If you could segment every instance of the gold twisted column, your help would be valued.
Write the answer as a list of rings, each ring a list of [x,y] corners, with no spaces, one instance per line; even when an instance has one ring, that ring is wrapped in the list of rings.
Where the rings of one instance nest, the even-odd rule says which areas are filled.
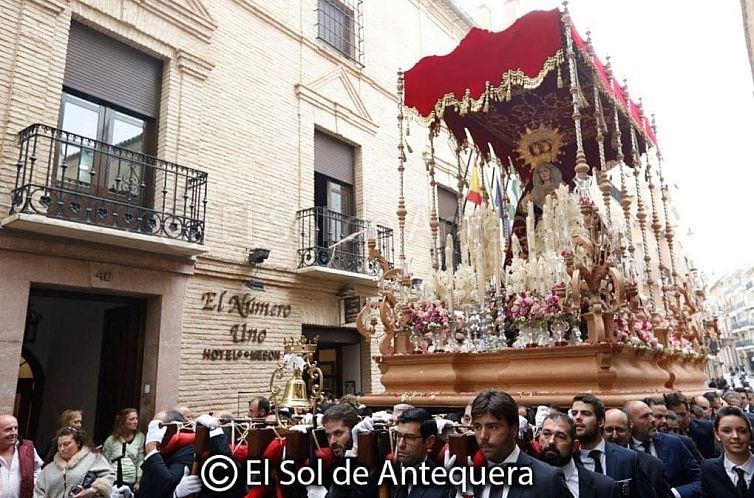
[[[620,128],[619,113],[617,105],[615,105],[613,110],[614,126],[612,137],[612,145],[616,152],[616,159],[619,164],[621,181],[620,198],[620,203],[623,213],[629,254],[632,262],[634,258],[635,248],[633,241],[633,236],[631,220],[631,199],[628,192],[627,181],[625,170],[622,135]],[[609,55],[606,59],[605,69],[608,80],[612,86],[615,82]],[[630,274],[625,277],[631,278]]]
[[[651,269],[651,257],[649,253],[647,230],[647,216],[646,207],[642,197],[642,191],[640,178],[641,172],[641,161],[635,129],[633,123],[629,123],[631,143],[631,152],[633,165],[634,169],[633,173],[634,177],[637,203],[637,209],[636,216],[638,220],[642,239],[644,267],[644,276],[647,286],[650,302],[654,310],[655,302],[653,290],[654,284]],[[626,101],[630,101],[629,91],[627,84],[624,79],[623,91]]]
[[[663,158],[659,146],[655,144],[655,151],[657,162],[657,169],[659,184],[659,194],[663,207],[664,224],[667,230],[668,222],[667,196],[665,191],[662,167]],[[668,315],[670,310],[667,291],[673,283],[669,277],[666,281],[666,273],[672,271],[663,263],[663,259],[660,255],[660,286],[662,293],[663,303],[666,315]],[[663,223],[658,217],[658,229],[656,234],[658,245],[658,254],[661,254],[661,241],[664,241],[670,256],[671,252],[670,244],[667,239],[662,233],[663,229]],[[652,128],[656,138],[657,135],[657,128],[654,114],[652,117]]]
[[[429,177],[430,189],[430,228],[432,240],[432,267],[435,272],[439,270],[438,242],[438,237],[439,225],[437,207],[437,183],[435,177],[435,153],[433,139],[433,132],[430,130],[429,142],[430,140],[430,155],[426,160],[426,166]]]
[[[406,158],[404,140],[404,115],[403,111],[404,101],[404,78],[403,73],[400,69],[398,72],[397,91],[399,101],[398,104],[398,120],[399,134],[398,155],[399,163],[398,167],[399,175],[399,196],[397,213],[399,228],[399,239],[400,251],[399,258],[401,262],[400,269],[405,268],[406,259],[405,254],[405,226],[407,213],[404,194],[404,175]]]

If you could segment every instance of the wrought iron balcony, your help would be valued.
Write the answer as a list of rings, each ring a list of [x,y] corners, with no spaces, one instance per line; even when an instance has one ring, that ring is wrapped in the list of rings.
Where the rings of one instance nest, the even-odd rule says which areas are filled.
[[[327,268],[371,276],[377,276],[380,267],[368,260],[368,249],[366,234],[371,222],[348,216],[322,207],[314,207],[297,212],[296,220],[300,236],[298,255],[298,269],[316,267]],[[376,224],[377,247],[392,267],[394,259],[393,230]]]
[[[128,143],[112,145],[40,124],[33,124],[19,133],[20,147],[15,185],[11,193],[10,215],[21,213],[42,215],[52,218],[201,245],[204,241],[207,197],[207,173],[192,169],[129,150]]]

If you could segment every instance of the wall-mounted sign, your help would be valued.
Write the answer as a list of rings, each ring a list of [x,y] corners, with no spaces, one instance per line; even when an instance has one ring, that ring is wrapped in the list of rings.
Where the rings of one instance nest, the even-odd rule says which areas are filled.
[[[362,308],[362,300],[360,296],[356,295],[357,296],[348,296],[343,298],[344,316],[344,322],[347,324],[351,323],[355,323],[358,315]]]
[[[202,310],[217,313],[225,313],[237,315],[242,318],[257,317],[270,317],[284,319],[289,318],[291,314],[291,305],[287,303],[276,303],[258,300],[248,293],[242,294],[227,291],[217,292],[209,291],[202,294]],[[272,350],[256,350],[238,349],[236,345],[232,348],[216,349],[204,349],[201,359],[212,361],[238,361],[242,360],[259,361],[278,361],[281,356],[280,351]],[[256,327],[252,324],[242,322],[231,325],[229,331],[230,341],[235,345],[247,344],[251,345],[264,343],[268,332],[266,329]]]

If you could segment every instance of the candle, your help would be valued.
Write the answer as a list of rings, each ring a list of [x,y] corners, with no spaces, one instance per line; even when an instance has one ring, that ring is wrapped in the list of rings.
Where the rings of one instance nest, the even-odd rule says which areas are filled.
[[[449,295],[448,300],[449,320],[453,320],[454,306],[454,298],[453,294],[454,290],[454,267],[453,263],[454,243],[453,238],[451,234],[447,234],[446,241],[445,251],[446,273],[448,281],[448,291]]]
[[[532,201],[530,199],[527,206],[528,210],[527,221],[527,240],[529,259],[536,257],[536,248],[535,221],[534,206]]]
[[[513,260],[516,260],[520,258],[521,247],[520,244],[519,240],[516,234],[514,232],[511,236],[511,247]]]
[[[500,280],[501,257],[500,225],[498,221],[495,225],[493,241],[493,267],[494,285],[496,296],[499,292]]]
[[[484,263],[484,254],[483,250],[484,244],[484,237],[482,223],[482,217],[481,213],[474,216],[473,231],[474,231],[473,242],[475,245],[474,258],[474,269],[477,277],[478,297],[481,304],[484,299],[485,278]]]

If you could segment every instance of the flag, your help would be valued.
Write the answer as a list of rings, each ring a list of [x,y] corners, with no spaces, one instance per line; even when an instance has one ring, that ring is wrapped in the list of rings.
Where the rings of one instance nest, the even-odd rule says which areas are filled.
[[[495,198],[495,203],[499,211],[500,218],[504,217],[504,213],[503,196],[499,179],[496,179]]]
[[[470,183],[469,190],[465,198],[468,201],[478,205],[482,205],[482,195],[480,182],[479,177],[478,167],[475,165],[472,170],[471,175],[471,179]]]

